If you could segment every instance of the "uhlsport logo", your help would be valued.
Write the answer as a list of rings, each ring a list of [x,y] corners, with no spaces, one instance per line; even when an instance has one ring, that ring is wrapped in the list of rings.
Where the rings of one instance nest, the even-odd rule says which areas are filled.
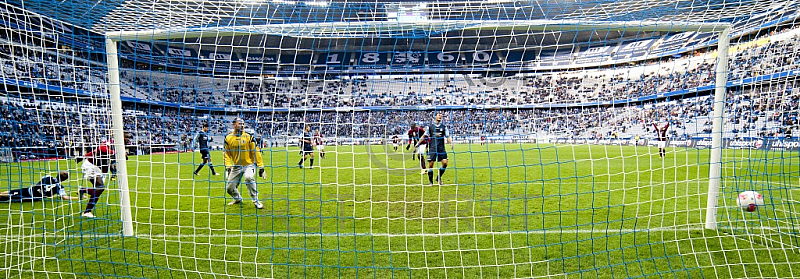
[[[677,146],[681,147],[684,146],[688,146],[689,142],[690,141],[682,140],[670,140],[669,143],[670,146]]]
[[[734,140],[729,142],[729,147],[734,148],[752,148],[757,149],[763,147],[763,140]]]
[[[796,141],[773,141],[771,144],[771,148],[773,149],[794,150],[800,149],[800,142]]]
[[[705,147],[712,146],[712,141],[710,140],[698,140],[697,142],[697,146],[700,147]]]

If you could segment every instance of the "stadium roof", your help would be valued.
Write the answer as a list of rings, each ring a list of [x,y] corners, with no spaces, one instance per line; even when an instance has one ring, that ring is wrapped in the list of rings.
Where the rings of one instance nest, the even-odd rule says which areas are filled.
[[[573,0],[543,0],[435,1],[384,1],[354,0],[340,1],[318,0],[81,0],[6,0],[14,5],[100,33],[123,31],[136,31],[161,29],[209,28],[280,25],[278,32],[301,34],[308,36],[329,36],[341,25],[347,30],[365,27],[364,22],[381,23],[385,26],[399,27],[404,30],[413,30],[411,36],[442,33],[458,28],[477,28],[470,23],[486,21],[490,22],[532,20],[638,21],[642,20],[655,21],[729,22],[745,20],[761,11],[797,9],[798,1],[750,0],[680,0],[676,1],[600,0],[586,2]],[[299,27],[287,32],[286,25]],[[420,22],[421,26],[408,28],[409,24],[413,25]],[[435,25],[425,22],[442,22]],[[355,25],[340,24],[359,22]]]

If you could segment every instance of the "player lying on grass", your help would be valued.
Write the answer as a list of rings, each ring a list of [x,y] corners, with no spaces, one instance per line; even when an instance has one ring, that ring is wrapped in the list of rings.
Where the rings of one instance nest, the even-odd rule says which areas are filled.
[[[56,178],[49,175],[44,177],[38,182],[32,186],[27,188],[23,188],[2,192],[0,192],[0,202],[18,202],[37,201],[57,195],[64,200],[76,200],[80,197],[72,197],[67,194],[61,183],[65,181],[69,178],[69,173],[65,171],[60,171]]]

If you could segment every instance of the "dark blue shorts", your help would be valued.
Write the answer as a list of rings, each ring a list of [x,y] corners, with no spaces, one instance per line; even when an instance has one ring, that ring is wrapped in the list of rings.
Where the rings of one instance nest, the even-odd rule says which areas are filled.
[[[0,197],[0,202],[9,202],[30,201],[35,201],[42,200],[44,197],[38,197],[33,195],[30,188],[23,188],[21,189],[17,189],[9,191],[9,197]]]
[[[210,159],[210,154],[208,149],[200,149],[201,158],[204,159]]]
[[[442,149],[430,148],[427,155],[427,160],[430,162],[440,161],[444,159],[448,159],[446,149]]]

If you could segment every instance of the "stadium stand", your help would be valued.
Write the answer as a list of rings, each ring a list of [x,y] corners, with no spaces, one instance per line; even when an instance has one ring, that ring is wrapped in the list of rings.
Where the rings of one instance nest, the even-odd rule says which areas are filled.
[[[224,111],[226,107],[320,109],[342,107],[366,107],[370,110],[343,113],[333,111],[303,112],[276,111],[265,115],[245,111],[238,113],[253,127],[272,138],[289,138],[300,131],[302,122],[321,122],[322,134],[353,138],[365,137],[388,138],[411,122],[422,123],[432,118],[431,113],[395,109],[445,103],[452,106],[498,106],[499,110],[452,109],[448,113],[459,136],[527,134],[556,138],[627,138],[650,134],[648,118],[673,123],[672,135],[679,138],[706,137],[710,131],[709,113],[714,98],[689,90],[711,86],[714,80],[714,60],[708,56],[689,55],[682,57],[663,57],[660,64],[644,62],[622,67],[572,70],[491,78],[468,74],[344,76],[324,79],[231,77],[223,79],[200,75],[188,81],[181,75],[151,70],[152,65],[123,60],[122,91],[125,97],[126,125],[138,131],[147,131],[148,135],[135,135],[139,145],[176,144],[187,136],[178,131],[190,131],[210,118],[212,134],[225,134],[226,124],[235,116]],[[0,120],[0,147],[15,147],[16,158],[35,156],[56,157],[70,154],[69,148],[81,142],[89,142],[98,135],[65,131],[64,124],[87,115],[50,115],[47,110],[29,110],[41,106],[71,106],[66,89],[91,94],[106,92],[103,66],[79,51],[54,46],[32,45],[13,38],[0,38],[3,79],[9,84],[31,87],[36,84],[51,86],[65,96],[64,100],[49,99],[36,94],[15,96],[6,91],[0,113],[10,116]],[[758,79],[796,70],[800,64],[800,56],[794,55],[800,47],[800,28],[778,30],[752,38],[733,47],[729,79],[750,85],[731,94],[735,109],[726,113],[735,125],[728,125],[727,137],[798,138],[797,111],[788,109],[798,107],[798,91],[796,82],[787,81],[764,88],[757,84]],[[666,53],[686,47],[689,39],[702,36],[693,34],[665,36],[647,47]],[[651,105],[644,100],[663,93],[672,94],[669,101]],[[606,59],[602,51],[587,49],[598,54],[582,56],[586,63]],[[184,113],[179,109],[181,105],[211,108],[200,112]],[[602,106],[601,102],[627,101],[623,106]],[[636,48],[617,55],[636,56]],[[91,104],[79,104],[80,109],[92,110]],[[105,125],[88,119],[79,119],[85,123]],[[781,98],[766,98],[776,91]],[[69,137],[76,134],[83,134],[82,138]],[[413,82],[396,82],[403,79]]]

